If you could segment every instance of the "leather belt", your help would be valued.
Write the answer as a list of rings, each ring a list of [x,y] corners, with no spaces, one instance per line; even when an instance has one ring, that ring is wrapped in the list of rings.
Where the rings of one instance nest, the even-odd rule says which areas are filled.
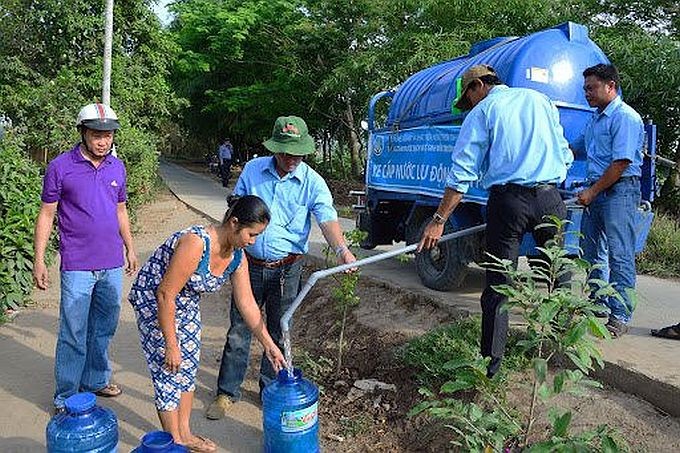
[[[525,186],[517,184],[511,183],[500,185],[495,185],[490,188],[490,192],[502,193],[507,192],[517,193],[522,192],[532,192],[534,193],[546,190],[554,189],[558,186],[554,183],[538,183],[534,185],[530,186]]]
[[[278,260],[260,260],[246,253],[247,258],[249,263],[270,269],[273,269],[277,268],[294,263],[299,260],[304,256],[301,254],[290,254],[285,257]]]

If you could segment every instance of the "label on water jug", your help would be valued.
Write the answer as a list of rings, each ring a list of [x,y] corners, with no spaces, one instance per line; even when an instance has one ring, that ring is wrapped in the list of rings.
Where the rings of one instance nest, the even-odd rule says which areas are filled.
[[[287,433],[304,431],[317,423],[318,415],[318,401],[313,404],[305,408],[294,411],[283,411],[281,417],[281,430]]]

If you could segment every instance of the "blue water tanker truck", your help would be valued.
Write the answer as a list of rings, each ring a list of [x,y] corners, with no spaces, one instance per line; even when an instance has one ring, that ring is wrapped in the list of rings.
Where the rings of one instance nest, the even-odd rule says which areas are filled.
[[[469,54],[432,66],[413,75],[395,89],[381,92],[371,98],[368,113],[368,155],[366,169],[366,189],[362,203],[358,203],[358,228],[369,234],[363,246],[367,248],[404,241],[409,244],[417,242],[425,225],[429,222],[443,195],[445,181],[451,165],[451,155],[465,113],[452,111],[452,102],[460,88],[457,81],[468,68],[477,64],[490,64],[507,86],[532,88],[545,94],[557,105],[567,141],[571,143],[582,131],[593,110],[587,103],[583,91],[583,71],[588,67],[609,61],[602,51],[589,37],[585,26],[569,22],[522,37],[499,37],[479,42],[471,47]],[[483,262],[483,232],[445,242],[430,250],[416,255],[415,264],[423,285],[438,290],[446,291],[461,285],[470,262]],[[656,140],[656,126],[646,123],[645,155],[641,181],[642,199],[637,218],[637,252],[643,249],[653,218],[651,206],[656,190],[655,164]],[[472,186],[446,224],[445,234],[484,223],[488,191]],[[586,185],[586,155],[579,152],[560,189],[564,199],[572,199]],[[572,205],[569,209],[569,230],[579,231],[582,209]],[[526,234],[519,253],[524,256],[535,256],[537,252],[531,235]],[[565,246],[573,255],[578,253],[578,234],[567,234]],[[388,112],[379,120],[376,116],[376,109],[384,112],[386,106]]]

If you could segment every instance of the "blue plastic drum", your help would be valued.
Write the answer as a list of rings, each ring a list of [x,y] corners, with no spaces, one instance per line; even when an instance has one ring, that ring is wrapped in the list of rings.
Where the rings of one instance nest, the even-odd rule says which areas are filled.
[[[91,393],[78,393],[66,399],[65,404],[66,411],[52,418],[46,427],[47,449],[48,453],[73,453],[77,452],[88,453],[106,453],[117,452],[118,438],[118,426],[116,416],[112,410],[96,405],[96,396]]]
[[[296,368],[291,376],[287,370],[281,370],[278,374],[277,379],[268,385],[262,393],[263,411],[264,451],[268,453],[313,453],[319,451],[318,432],[318,402],[319,392],[317,387],[310,381],[303,378],[300,370]]]
[[[185,447],[175,443],[171,434],[163,431],[154,431],[146,434],[142,437],[140,445],[130,453],[184,453],[190,451]]]

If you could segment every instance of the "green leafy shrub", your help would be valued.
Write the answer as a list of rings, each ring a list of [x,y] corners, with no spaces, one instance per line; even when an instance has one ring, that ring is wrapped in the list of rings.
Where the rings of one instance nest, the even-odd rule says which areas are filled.
[[[152,200],[154,194],[158,184],[158,152],[154,135],[147,131],[137,128],[124,126],[116,135],[118,157],[122,159],[125,164],[127,175],[128,206],[132,216],[139,206]]]
[[[2,258],[0,262],[0,319],[2,319],[8,309],[15,309],[22,305],[33,288],[32,270],[33,248],[33,227],[40,207],[41,179],[39,168],[36,164],[24,155],[21,139],[16,133],[9,131],[0,143],[0,187],[4,188],[0,192],[0,254]]]
[[[603,367],[602,355],[593,338],[609,338],[608,331],[595,315],[601,308],[590,301],[591,288],[596,286],[595,296],[614,295],[614,289],[604,282],[587,279],[592,267],[584,260],[571,258],[561,246],[561,234],[541,250],[547,258],[538,266],[532,266],[528,270],[514,269],[512,262],[493,257],[484,265],[506,275],[509,283],[493,287],[508,299],[503,309],[519,308],[527,327],[523,337],[515,346],[519,353],[529,357],[525,367],[531,371],[531,401],[527,413],[521,413],[506,401],[506,387],[498,377],[490,379],[486,376],[487,359],[482,358],[471,345],[470,336],[476,326],[468,331],[458,332],[448,355],[439,350],[448,346],[441,341],[412,343],[405,357],[413,363],[422,362],[425,370],[432,376],[432,370],[448,378],[437,393],[425,388],[420,390],[426,399],[411,410],[411,415],[426,413],[445,420],[447,427],[455,432],[452,443],[466,451],[528,451],[533,452],[576,451],[611,452],[622,451],[627,447],[613,429],[605,425],[580,433],[570,432],[572,412],[552,410],[546,414],[551,430],[537,434],[534,424],[540,415],[536,411],[538,399],[548,405],[551,398],[565,391],[576,391],[584,386],[601,386],[586,376],[597,367]],[[556,369],[552,383],[548,378],[548,365],[554,357],[565,357],[571,369]],[[415,352],[430,351],[437,359],[435,363],[427,363]],[[563,232],[564,222],[553,217],[552,222]],[[446,356],[453,358],[444,363]]]

